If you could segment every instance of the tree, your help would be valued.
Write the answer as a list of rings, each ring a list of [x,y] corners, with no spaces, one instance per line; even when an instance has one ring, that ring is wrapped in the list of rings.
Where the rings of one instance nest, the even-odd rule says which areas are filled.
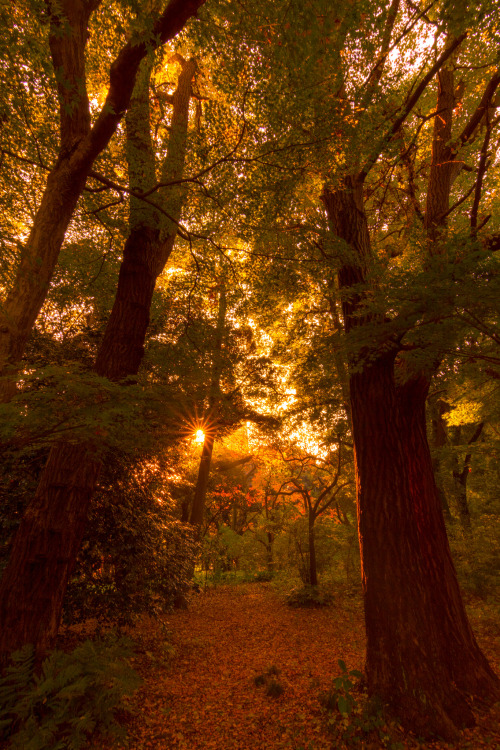
[[[463,605],[450,554],[426,436],[425,407],[433,364],[424,368],[412,366],[406,358],[400,340],[390,334],[374,348],[365,344],[362,351],[350,356],[350,390],[356,466],[360,540],[362,557],[367,645],[366,673],[369,689],[389,704],[409,727],[447,737],[456,736],[456,728],[473,721],[467,696],[488,702],[499,693],[499,682],[474,639]],[[444,218],[450,212],[450,194],[457,154],[467,144],[479,122],[484,118],[500,78],[495,71],[468,122],[451,146],[454,102],[453,70],[445,65],[466,37],[464,33],[450,37],[436,62],[407,97],[405,104],[359,170],[344,175],[340,185],[324,187],[323,198],[333,233],[348,250],[339,270],[339,286],[343,295],[343,315],[346,334],[372,329],[375,322],[382,326],[384,318],[369,310],[370,276],[373,254],[363,191],[368,176],[388,140],[398,134],[427,85],[437,75],[438,90],[431,165],[424,224],[430,258],[439,256],[444,240]],[[386,53],[382,44],[380,67]]]
[[[282,459],[292,467],[294,475],[283,484],[278,491],[277,495],[297,495],[301,497],[307,522],[307,551],[308,555],[307,576],[306,584],[314,587],[318,586],[315,535],[316,519],[335,506],[340,515],[338,494],[353,481],[346,479],[339,483],[344,467],[342,463],[342,444],[338,442],[334,457],[332,449],[327,458],[323,459],[310,455],[285,457],[282,452]]]
[[[66,586],[77,556],[85,529],[89,508],[100,470],[99,446],[96,440],[83,443],[67,440],[52,447],[33,499],[25,512],[12,544],[11,555],[0,584],[0,655],[4,661],[8,654],[25,643],[33,643],[41,654],[53,644],[58,630]],[[195,71],[195,61],[186,62],[180,58],[181,72],[172,100],[173,110],[168,147],[161,168],[164,183],[155,209],[138,199],[132,200],[130,208],[130,234],[125,244],[115,300],[96,359],[94,368],[97,375],[116,381],[137,374],[142,359],[152,297],[156,281],[172,252],[184,196],[175,183],[181,179],[184,167],[192,79]],[[133,192],[145,192],[156,184],[156,164],[150,138],[149,85],[152,62],[150,57],[144,61],[137,79],[127,120],[129,182]],[[167,223],[162,218],[163,214],[168,214]]]
[[[8,401],[14,391],[15,374],[29,335],[44,301],[66,232],[95,160],[108,144],[129,105],[139,65],[148,52],[176,36],[190,17],[196,13],[205,0],[171,0],[155,20],[148,15],[144,20],[152,22],[151,27],[126,43],[110,67],[110,83],[103,106],[92,125],[89,97],[86,85],[85,54],[91,16],[100,5],[100,0],[66,0],[47,4],[50,27],[49,42],[52,65],[56,78],[59,107],[60,137],[57,161],[48,174],[46,186],[25,245],[15,278],[0,311],[0,350],[1,398]]]

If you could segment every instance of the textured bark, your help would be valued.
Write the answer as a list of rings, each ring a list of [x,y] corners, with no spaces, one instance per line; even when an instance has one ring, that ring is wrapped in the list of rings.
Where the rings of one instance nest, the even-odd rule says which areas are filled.
[[[64,593],[80,547],[91,501],[98,478],[98,460],[88,446],[59,443],[53,446],[41,476],[35,497],[28,507],[15,537],[9,563],[0,582],[0,664],[5,661],[9,653],[27,643],[34,643],[39,653],[53,646],[61,614]],[[125,244],[115,301],[94,366],[97,373],[112,380],[118,380],[137,373],[142,360],[151,302],[156,280],[171,252],[175,239],[175,229],[164,237],[161,219],[150,215],[150,227],[141,215],[141,223],[133,227]],[[143,76],[139,77],[136,101],[139,108],[144,104],[144,92],[147,98],[150,65],[146,62]],[[144,153],[144,171],[151,181],[154,177],[154,159],[147,149]],[[149,117],[142,120],[142,132],[128,136],[146,142],[149,126]],[[170,208],[180,217],[183,196],[177,192]],[[178,178],[182,175],[185,151],[175,155]],[[190,91],[187,101],[178,99],[177,106],[188,110]],[[195,69],[192,64],[189,69],[191,81]],[[186,132],[188,123],[185,117],[182,121]]]
[[[350,358],[350,388],[357,489],[358,516],[367,639],[366,674],[369,690],[383,699],[409,728],[426,735],[437,734],[449,738],[456,737],[457,728],[474,722],[468,698],[492,702],[499,693],[499,682],[476,643],[467,619],[450,554],[442,512],[436,489],[426,434],[425,405],[429,382],[427,375],[415,376],[402,385],[396,385],[396,347],[389,339],[385,345],[363,350]],[[343,295],[344,326],[348,334],[360,326],[380,322],[377,317],[363,312],[365,272],[371,251],[366,218],[362,203],[362,183],[351,178],[344,188],[335,192],[325,191],[323,196],[333,232],[350,245],[351,253],[338,275]]]
[[[342,296],[343,320],[345,332],[356,345],[357,331],[368,328],[357,349],[354,345],[349,358],[350,388],[367,645],[366,674],[369,691],[380,696],[410,729],[427,736],[435,734],[454,739],[458,728],[473,723],[471,701],[495,702],[500,694],[500,683],[475,641],[464,608],[450,552],[426,434],[425,404],[435,361],[420,372],[410,371],[397,341],[384,333],[382,314],[369,312],[370,291],[369,273],[372,252],[363,198],[363,182],[384,147],[383,139],[374,148],[359,174],[347,176],[336,190],[324,188],[323,199],[333,234],[345,244],[340,253],[339,285]],[[384,138],[397,133],[432,78],[438,76],[437,116],[434,120],[433,150],[424,224],[430,256],[441,253],[445,236],[451,186],[458,171],[456,157],[459,148],[468,142],[486,113],[500,80],[498,70],[488,83],[479,104],[456,141],[452,144],[452,118],[455,103],[452,66],[444,66],[466,35],[462,35],[451,41],[438,60],[415,88]]]
[[[35,643],[40,654],[53,645],[59,625],[62,603],[68,578],[72,571],[85,529],[88,509],[100,464],[89,447],[62,444],[51,452],[47,466],[35,496],[24,516],[14,540],[8,564],[1,581],[0,607],[0,663],[5,662],[6,656],[26,643]]]
[[[152,268],[160,243],[158,230],[142,227],[131,232],[124,246],[123,260],[120,267],[117,291],[114,303],[96,359],[95,368],[97,374],[118,381],[128,376],[137,374],[144,354],[144,346],[147,328],[149,323],[150,307],[157,277]]]
[[[128,42],[122,49],[110,68],[110,84],[105,103],[93,126],[90,128],[90,114],[85,84],[85,68],[84,61],[88,22],[92,11],[99,4],[98,0],[64,0],[59,3],[47,2],[51,21],[50,43],[53,66],[58,73],[61,139],[57,162],[49,174],[43,197],[23,252],[13,285],[0,309],[0,378],[0,400],[8,401],[15,391],[16,372],[28,338],[45,299],[66,232],[94,161],[107,145],[129,105],[139,65],[150,49],[162,44],[176,36],[190,17],[194,15],[205,0],[171,0],[153,27],[152,34],[135,43]]]
[[[467,619],[450,554],[441,508],[435,485],[425,429],[425,399],[428,383],[424,380],[398,388],[394,381],[393,358],[389,356],[351,378],[351,384],[363,581],[367,638],[366,674],[370,690],[382,697],[405,723],[420,733],[435,733],[445,737],[454,737],[457,728],[474,723],[468,701],[469,696],[488,701],[498,694],[498,682],[476,642]]]

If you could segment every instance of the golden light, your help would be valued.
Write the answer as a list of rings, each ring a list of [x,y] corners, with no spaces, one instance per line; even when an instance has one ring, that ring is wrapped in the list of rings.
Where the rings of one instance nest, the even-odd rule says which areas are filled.
[[[198,429],[196,432],[195,437],[195,441],[198,443],[203,443],[205,438],[205,434],[203,430],[202,429]]]

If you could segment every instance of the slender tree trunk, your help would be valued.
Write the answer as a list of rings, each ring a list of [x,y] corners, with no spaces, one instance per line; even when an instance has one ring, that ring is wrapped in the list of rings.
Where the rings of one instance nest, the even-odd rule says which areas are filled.
[[[199,467],[197,480],[190,517],[190,522],[197,530],[199,534],[203,521],[204,516],[205,500],[209,476],[214,443],[214,433],[206,432]]]
[[[200,535],[204,514],[206,493],[207,489],[214,443],[216,438],[217,430],[217,407],[220,397],[220,382],[223,368],[222,353],[222,347],[225,334],[225,325],[227,309],[227,299],[224,279],[220,285],[219,301],[212,362],[212,370],[209,397],[209,417],[210,423],[205,426],[205,436],[191,512],[190,523],[196,527],[198,536]]]
[[[274,534],[268,531],[266,534],[267,538],[266,551],[266,568],[269,572],[273,572],[275,567],[274,564]]]
[[[448,407],[440,398],[430,403],[430,408],[432,444],[434,451],[432,462],[438,495],[441,503],[445,520],[450,523],[453,521],[441,474],[441,460],[440,451],[448,442],[447,437],[446,426],[444,422],[443,415]]]
[[[460,467],[457,454],[453,459],[453,467],[452,471],[454,488],[454,498],[458,511],[462,529],[465,534],[469,534],[471,530],[471,516],[467,496],[467,483],[471,465],[472,454],[468,451],[461,467]],[[474,444],[480,437],[484,427],[484,423],[479,423],[468,441],[468,445]],[[461,441],[462,430],[460,426],[454,428],[452,441],[454,445],[460,445]]]
[[[318,586],[317,567],[315,541],[315,517],[309,510],[308,517],[308,542],[309,564],[309,585],[314,587]]]
[[[52,447],[35,496],[28,508],[15,536],[10,560],[0,582],[0,664],[5,662],[9,653],[27,643],[35,644],[39,653],[54,645],[61,614],[64,593],[79,551],[91,501],[98,479],[97,449],[79,444],[59,443]],[[116,298],[96,360],[95,369],[98,374],[114,380],[137,374],[142,358],[151,302],[157,277],[166,263],[174,244],[175,230],[166,235],[157,216],[131,207],[131,231],[124,248],[124,257],[120,269]],[[140,140],[141,149],[149,136],[149,108],[148,89],[151,64],[151,60],[145,62],[134,95],[132,118],[136,107],[142,114],[142,129],[129,135],[130,140]],[[183,94],[174,101],[174,112],[178,117],[180,108],[187,112],[191,93],[190,83],[194,74],[194,62],[186,63],[179,79]],[[137,172],[140,189],[155,180],[154,159],[147,147],[142,149],[145,170]],[[185,148],[187,129],[187,117],[182,117],[183,132],[175,131],[175,148]],[[183,197],[177,193],[176,200],[171,202],[170,208],[175,218],[180,216]],[[176,152],[177,178],[181,176],[184,161]],[[131,182],[136,188],[134,172],[131,168]]]
[[[460,522],[464,533],[469,534],[471,530],[471,518],[467,495],[467,483],[469,467],[460,471],[458,464],[458,458],[454,457],[453,477],[454,487],[454,497],[458,510]]]

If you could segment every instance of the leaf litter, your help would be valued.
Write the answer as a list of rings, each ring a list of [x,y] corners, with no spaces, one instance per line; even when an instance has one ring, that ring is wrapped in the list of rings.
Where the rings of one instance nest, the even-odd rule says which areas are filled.
[[[339,597],[331,607],[318,609],[291,609],[267,582],[216,587],[192,598],[188,610],[176,611],[162,618],[162,627],[153,619],[145,619],[132,631],[139,648],[134,664],[144,681],[138,692],[128,700],[125,721],[129,737],[127,747],[136,750],[328,750],[352,747],[342,741],[342,719],[329,727],[319,702],[319,694],[328,689],[339,671],[338,660],[343,660],[349,669],[362,670],[365,646],[362,604],[358,598]],[[476,750],[483,748],[500,748],[500,708],[498,704],[491,712],[478,716],[478,726],[462,733],[459,744],[423,741],[404,735],[392,726],[391,741],[383,745],[378,737],[369,736],[356,745],[361,750],[377,750],[383,747]],[[498,673],[500,658],[500,633],[491,627],[477,607],[469,611],[480,645]],[[272,683],[281,687],[269,689]]]

